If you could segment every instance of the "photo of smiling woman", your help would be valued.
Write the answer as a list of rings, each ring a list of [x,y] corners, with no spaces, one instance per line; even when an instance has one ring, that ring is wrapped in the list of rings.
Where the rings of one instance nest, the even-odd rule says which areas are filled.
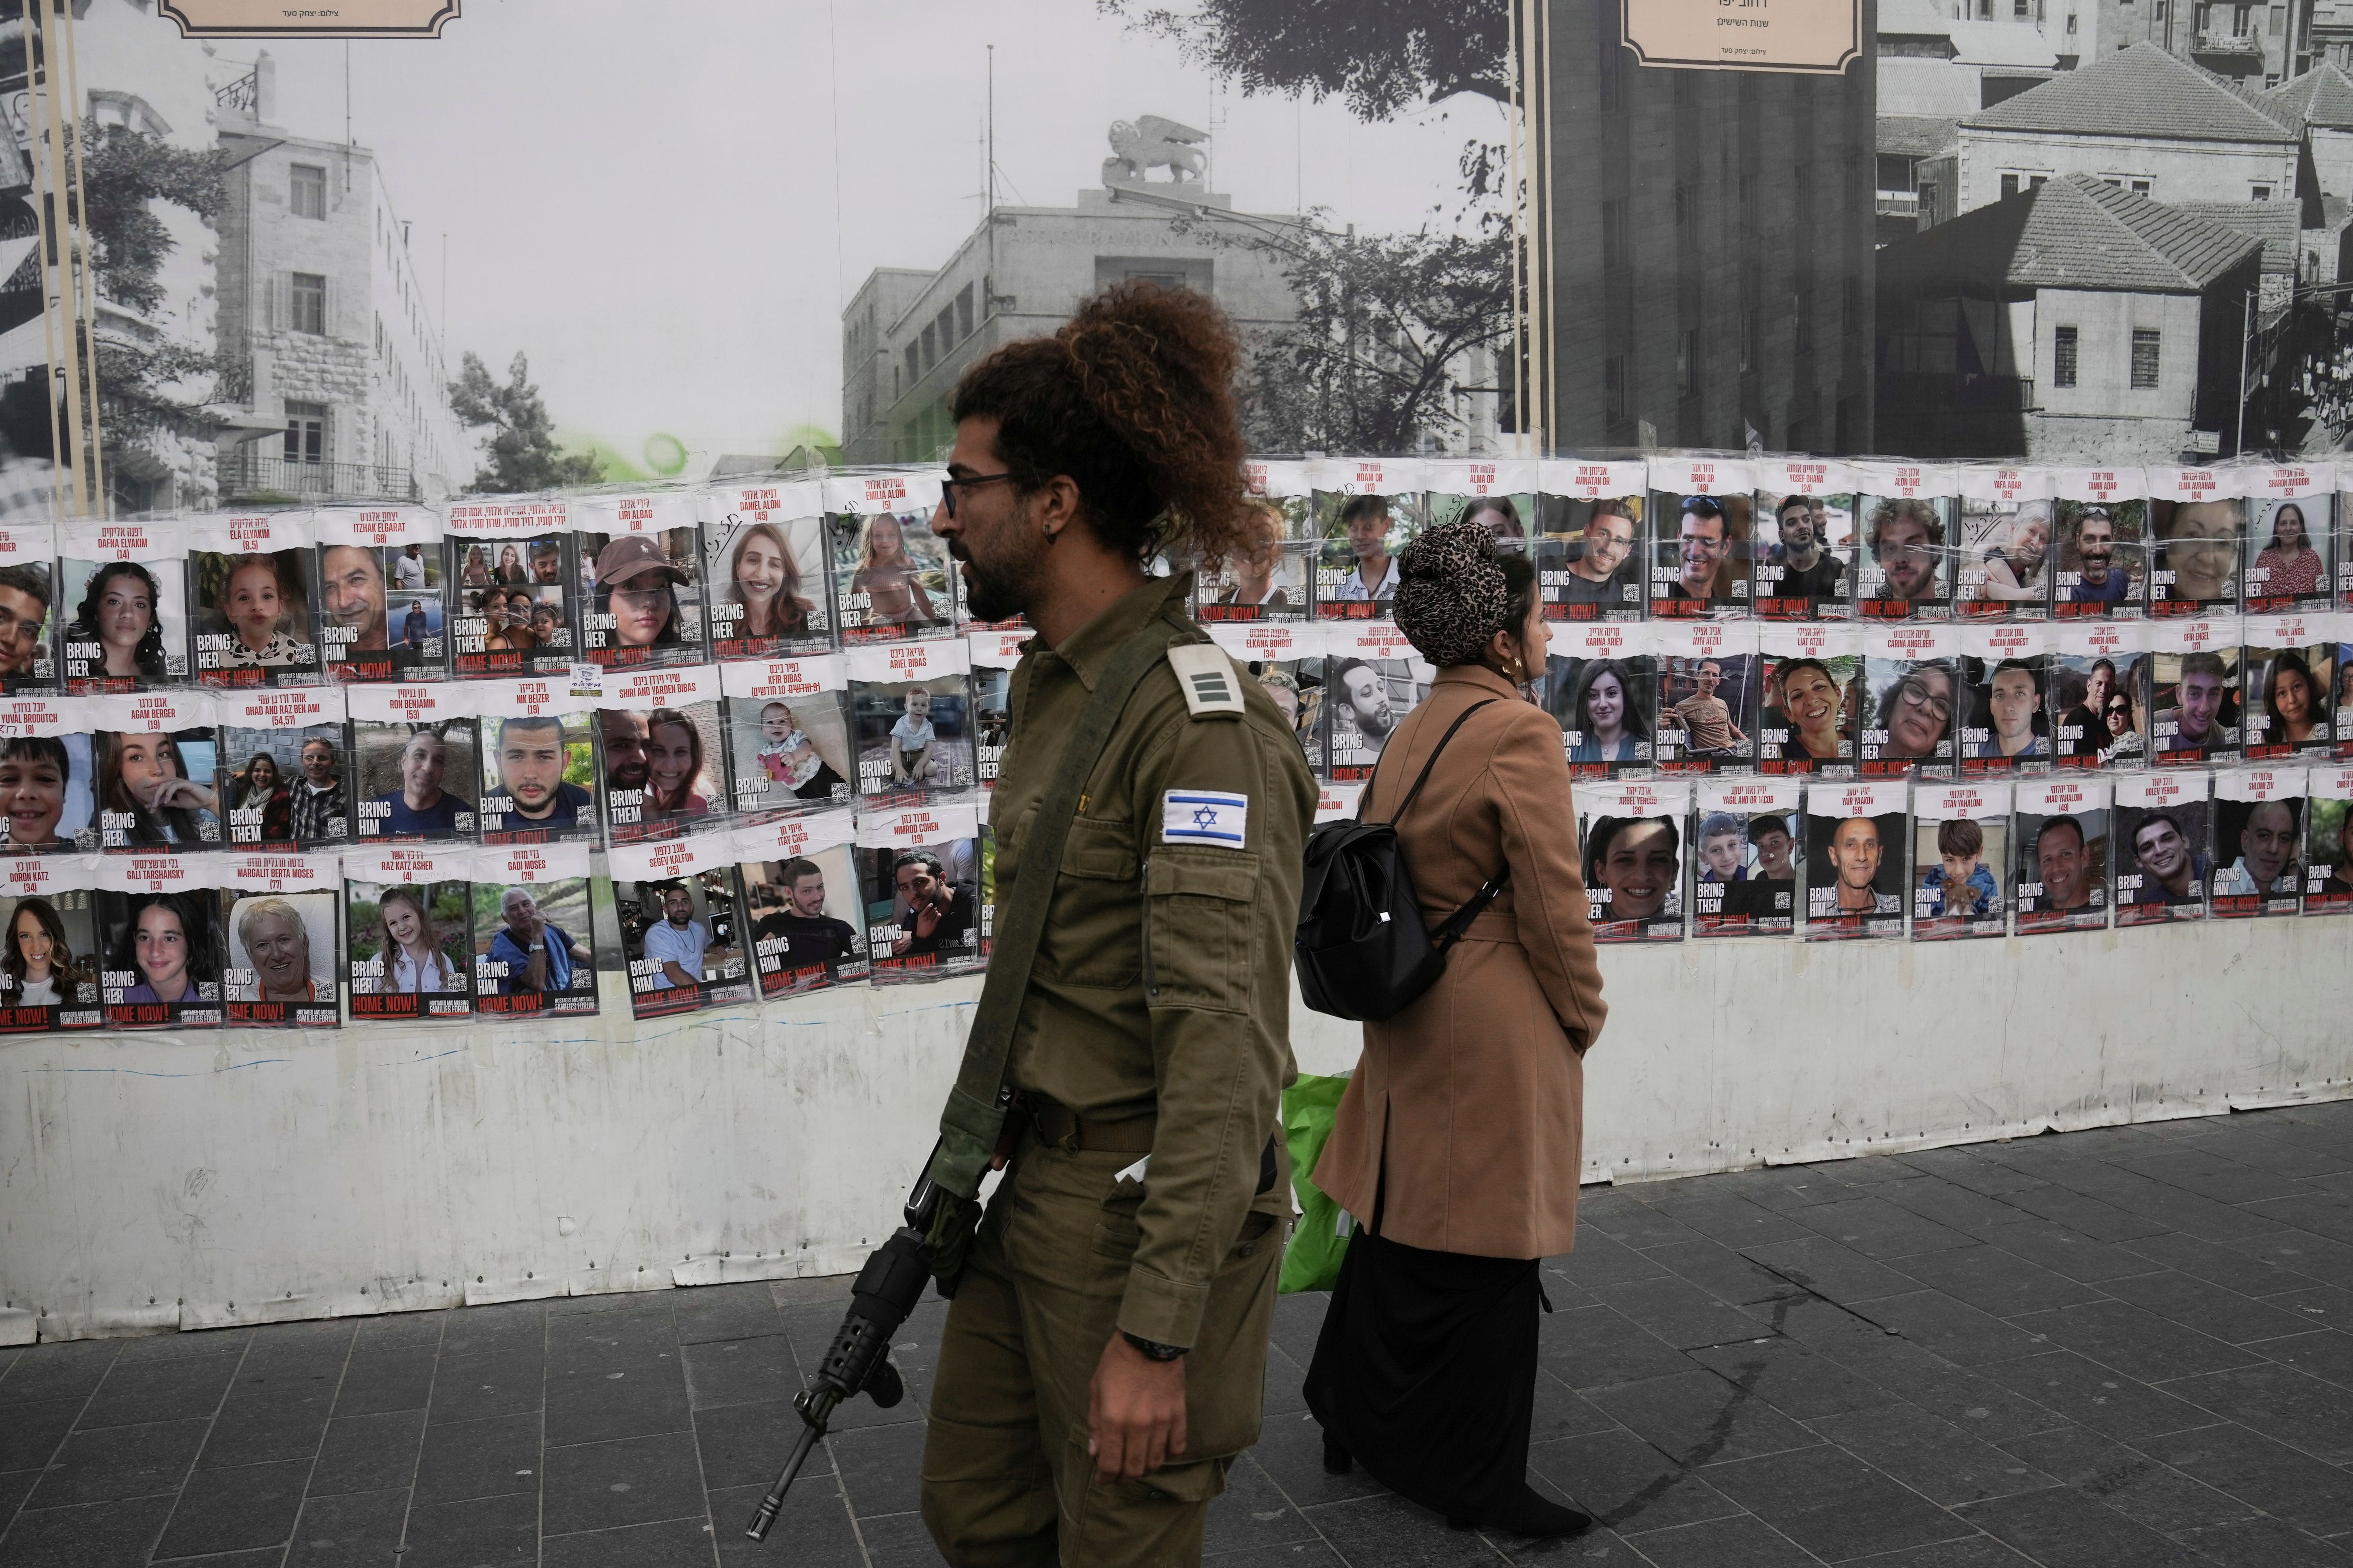
[[[711,608],[711,637],[713,658],[731,660],[824,651],[831,645],[831,616],[825,575],[822,519],[814,517],[792,521],[747,521],[733,511],[706,525],[704,542],[711,573],[717,584]]]
[[[229,945],[227,992],[228,1023],[237,1026],[338,1027],[336,971],[341,954],[335,929],[336,894],[322,892],[240,896],[233,893],[227,925]]]
[[[149,562],[63,562],[64,602],[76,605],[62,635],[67,690],[79,694],[120,691],[185,679],[188,669],[183,603],[183,562],[175,559]]]
[[[1614,943],[1681,940],[1684,935],[1683,839],[1690,794],[1689,784],[1674,781],[1662,784],[1597,783],[1581,786],[1576,794],[1588,913],[1596,942]]]
[[[96,897],[99,926],[105,952],[100,985],[110,1027],[186,1027],[219,1025],[222,968],[215,896],[203,890],[161,893],[100,892]]]
[[[5,933],[5,948],[0,948],[0,1033],[39,1032],[71,1026],[88,1026],[100,1022],[97,952],[91,893],[69,889],[50,895],[0,900],[0,933]],[[70,1011],[81,1022],[69,1025],[63,1016]]]
[[[1953,766],[1953,718],[1961,691],[1949,628],[1908,625],[1872,630],[1867,639],[1862,679],[1864,711],[1858,736],[1859,771],[1862,776],[1950,777]]]
[[[1768,773],[1818,773],[1834,776],[1852,773],[1854,752],[1849,686],[1859,678],[1856,658],[1827,659],[1813,657],[1775,658],[1768,652],[1764,683],[1768,705],[1760,723],[1759,770]]]
[[[49,851],[82,847],[79,836],[90,835],[90,737],[84,735],[16,737],[0,744],[0,849],[14,853]]]
[[[2184,501],[2158,499],[2150,502],[2153,551],[2148,584],[2148,615],[2153,618],[2229,612],[2238,607],[2241,557],[2246,526],[2242,504],[2235,497]]]
[[[216,745],[210,730],[191,730],[177,734],[100,731],[93,737],[98,750],[96,795],[100,847],[111,850],[160,847],[182,848],[217,845],[222,837],[217,799],[212,782]]]
[[[2331,601],[2328,552],[2332,537],[2331,518],[2332,496],[2319,494],[2249,504],[2260,508],[2249,537],[2251,545],[2260,542],[2244,574],[2244,607],[2250,614],[2276,612],[2300,606],[2326,609]]]

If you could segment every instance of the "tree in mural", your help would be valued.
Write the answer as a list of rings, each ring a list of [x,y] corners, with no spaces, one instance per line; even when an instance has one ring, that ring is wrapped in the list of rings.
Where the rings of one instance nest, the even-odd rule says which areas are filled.
[[[1459,431],[1465,395],[1494,395],[1493,385],[1472,387],[1464,377],[1482,350],[1507,358],[1511,329],[1507,224],[1500,208],[1505,169],[1502,145],[1474,137],[1460,157],[1464,206],[1455,225],[1377,237],[1289,225],[1280,232],[1218,227],[1219,242],[1258,249],[1278,260],[1300,303],[1298,320],[1253,347],[1247,433],[1259,450],[1413,451],[1424,437],[1442,437]],[[1461,96],[1508,102],[1509,25],[1504,0],[1208,0],[1181,10],[1144,0],[1097,0],[1101,10],[1176,43],[1186,58],[1249,93],[1337,100],[1366,123],[1426,114]]]
[[[216,150],[193,152],[125,127],[85,126],[83,174],[90,265],[96,292],[124,313],[102,326],[95,344],[102,437],[109,452],[137,447],[161,435],[207,428],[202,412],[215,391],[223,363],[213,351],[170,336],[153,321],[168,304],[160,271],[177,244],[154,207],[157,203],[176,206],[210,223],[224,205],[223,155]]]
[[[594,455],[562,453],[555,443],[553,423],[537,387],[530,381],[527,356],[519,350],[511,362],[505,383],[496,381],[478,355],[470,351],[462,355],[460,377],[448,384],[450,406],[468,427],[490,430],[481,464],[470,489],[480,493],[517,493],[596,483],[601,478],[601,465]]]

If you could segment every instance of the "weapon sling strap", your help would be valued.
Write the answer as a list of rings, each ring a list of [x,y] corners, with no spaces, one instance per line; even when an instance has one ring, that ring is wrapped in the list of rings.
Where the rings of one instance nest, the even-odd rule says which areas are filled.
[[[1066,841],[1082,795],[1132,693],[1173,642],[1172,628],[1188,642],[1199,640],[1197,629],[1170,616],[1150,621],[1129,637],[1107,665],[1064,750],[1060,769],[1042,795],[1021,849],[1013,898],[997,922],[983,988],[957,1077],[941,1117],[941,1142],[929,1173],[942,1189],[965,1198],[976,1196],[1007,1116],[1003,1091],[1009,1054],[1035,958],[1050,910]]]

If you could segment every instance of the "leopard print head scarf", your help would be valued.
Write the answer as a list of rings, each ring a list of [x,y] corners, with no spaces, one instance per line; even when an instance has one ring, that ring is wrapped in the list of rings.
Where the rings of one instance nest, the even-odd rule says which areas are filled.
[[[1457,523],[1427,531],[1398,554],[1399,584],[1394,598],[1394,616],[1409,642],[1434,667],[1444,668],[1478,662],[1496,631],[1504,629],[1509,593],[1490,531],[1482,523]]]

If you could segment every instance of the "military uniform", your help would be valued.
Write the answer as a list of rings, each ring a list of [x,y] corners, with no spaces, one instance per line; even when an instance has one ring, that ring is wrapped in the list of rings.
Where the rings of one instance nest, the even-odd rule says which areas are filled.
[[[1185,615],[1190,577],[1149,580],[1050,650],[1032,646],[1010,677],[1011,733],[992,803],[998,907],[1022,896],[1022,842],[1092,689],[1113,656],[1142,628],[1166,626],[1172,657],[1155,662],[1129,698],[1079,801],[1008,1057],[1020,1132],[957,1286],[940,1352],[923,1468],[923,1516],[941,1551],[957,1565],[1198,1561],[1208,1502],[1221,1490],[1231,1458],[1255,1441],[1290,1184],[1280,1130],[1280,1089],[1296,1075],[1288,1040],[1289,968],[1315,786],[1281,711]],[[1098,1484],[1087,1448],[1090,1383],[1113,1331],[1187,1349],[1187,1449],[1140,1482]]]

